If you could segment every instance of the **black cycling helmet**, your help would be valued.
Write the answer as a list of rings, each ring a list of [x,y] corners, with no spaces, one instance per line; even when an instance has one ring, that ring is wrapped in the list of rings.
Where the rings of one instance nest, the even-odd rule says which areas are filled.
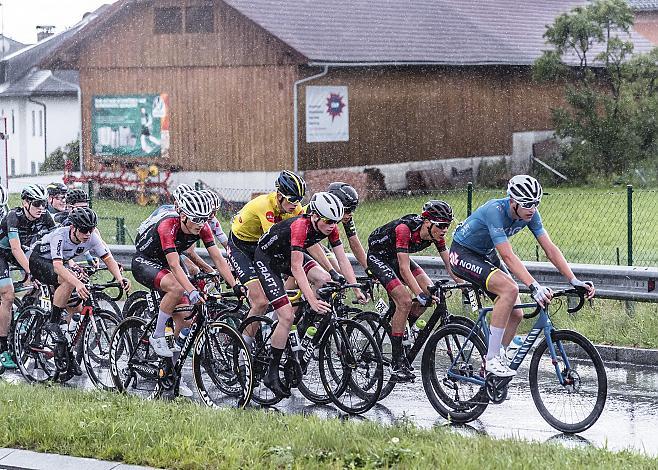
[[[284,169],[279,175],[276,181],[275,186],[278,192],[279,192],[291,202],[300,202],[303,198],[305,194],[306,186],[304,179],[293,172]]]
[[[67,192],[66,199],[66,203],[69,205],[73,205],[77,203],[89,203],[89,198],[85,191],[81,189],[71,189],[71,190]]]
[[[354,187],[344,182],[334,182],[329,185],[327,192],[334,195],[340,199],[346,211],[350,212],[354,212],[358,206],[359,200],[358,194]]]
[[[430,200],[423,205],[423,210],[421,214],[422,217],[435,222],[452,222],[453,218],[453,212],[451,206],[447,202],[440,200]]]
[[[47,192],[50,197],[56,196],[62,194],[66,194],[68,190],[68,187],[62,183],[56,182],[52,182],[46,186]]]
[[[68,218],[71,225],[78,229],[85,231],[89,231],[97,226],[98,220],[96,213],[91,209],[87,207],[80,207],[72,210]]]

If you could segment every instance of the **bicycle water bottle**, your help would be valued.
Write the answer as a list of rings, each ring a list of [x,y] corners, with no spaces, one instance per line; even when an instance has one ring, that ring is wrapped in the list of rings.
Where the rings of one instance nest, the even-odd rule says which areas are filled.
[[[165,328],[165,337],[167,345],[169,349],[173,349],[174,344],[175,340],[174,335],[174,331],[172,327],[168,325]]]
[[[313,353],[314,347],[313,349],[312,341],[314,337],[317,332],[317,328],[315,326],[311,326],[307,328],[307,329],[301,343],[302,348],[304,351],[303,358],[303,363],[307,363],[311,360]]]
[[[185,327],[187,328],[183,328],[179,334],[179,337],[177,338],[176,342],[181,349],[182,349],[190,332],[190,328]]]
[[[424,320],[420,319],[416,321],[411,329],[412,333],[413,343],[417,339],[419,332],[425,328],[427,322]]]
[[[301,350],[300,340],[299,339],[297,331],[297,327],[296,325],[292,325],[289,335],[289,340],[291,348],[292,351],[296,352],[300,350]]]
[[[414,340],[412,336],[411,330],[408,324],[406,326],[403,334],[402,345],[406,347],[412,346],[414,342]]]

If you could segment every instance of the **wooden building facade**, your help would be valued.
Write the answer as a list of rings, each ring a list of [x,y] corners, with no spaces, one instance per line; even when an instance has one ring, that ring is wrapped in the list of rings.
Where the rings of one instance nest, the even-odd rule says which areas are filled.
[[[268,11],[269,17],[258,16],[273,2],[226,0],[120,0],[59,50],[46,66],[78,69],[81,77],[83,150],[87,169],[95,164],[91,142],[91,100],[94,95],[127,95],[145,93],[168,93],[171,104],[171,144],[167,164],[188,171],[275,171],[293,166],[293,87],[296,81],[319,72],[323,63],[337,62],[332,54],[341,54],[340,41],[333,46],[307,22],[323,8],[331,9],[336,2],[318,1],[318,11],[306,12],[308,3],[294,0],[279,2],[281,11]],[[555,87],[532,83],[528,60],[460,59],[461,66],[431,56],[427,64],[419,63],[410,52],[408,62],[396,56],[383,61],[377,56],[355,61],[361,56],[349,54],[324,77],[299,86],[299,170],[466,157],[511,154],[513,132],[551,129],[551,109],[560,103],[562,92]],[[306,143],[304,131],[304,85],[346,85],[349,90],[349,142]],[[424,46],[429,57],[435,48],[430,40]],[[304,9],[302,17],[284,9],[295,8]],[[508,3],[510,9],[516,8],[516,2],[501,0],[493,5]],[[339,7],[350,10],[350,1],[341,0]],[[559,0],[567,6],[576,0]],[[409,25],[412,35],[415,26],[412,18]],[[323,52],[321,46],[331,49],[331,54]],[[486,36],[481,47],[487,49]]]

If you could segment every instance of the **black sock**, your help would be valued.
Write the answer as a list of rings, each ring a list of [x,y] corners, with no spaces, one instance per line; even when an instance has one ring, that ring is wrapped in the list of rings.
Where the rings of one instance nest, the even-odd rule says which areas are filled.
[[[8,340],[7,336],[0,336],[0,353],[7,351],[8,351]]]
[[[283,349],[275,348],[276,347],[271,347],[271,351],[272,357],[270,363],[270,368],[278,371],[278,367],[279,367],[282,355],[284,351]]]
[[[396,362],[401,359],[402,353],[402,345],[403,333],[397,334],[393,333],[391,336],[391,340],[392,354],[393,362]]]
[[[51,313],[50,318],[50,322],[59,324],[62,318],[62,314],[64,309],[63,307],[59,307],[53,304]]]

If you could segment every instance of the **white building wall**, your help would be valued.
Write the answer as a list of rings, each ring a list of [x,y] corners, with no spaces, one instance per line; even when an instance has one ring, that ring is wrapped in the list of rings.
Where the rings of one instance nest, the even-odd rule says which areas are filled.
[[[27,97],[18,98],[0,98],[0,112],[4,111],[4,115],[7,119],[9,138],[8,144],[9,174],[20,175],[27,175],[38,171],[46,156],[59,147],[79,138],[80,122],[80,114],[77,97],[34,97],[33,99],[46,105],[45,114],[43,106],[29,101]],[[11,115],[13,109],[14,115],[14,125],[12,129]],[[43,146],[45,137],[47,146]]]

